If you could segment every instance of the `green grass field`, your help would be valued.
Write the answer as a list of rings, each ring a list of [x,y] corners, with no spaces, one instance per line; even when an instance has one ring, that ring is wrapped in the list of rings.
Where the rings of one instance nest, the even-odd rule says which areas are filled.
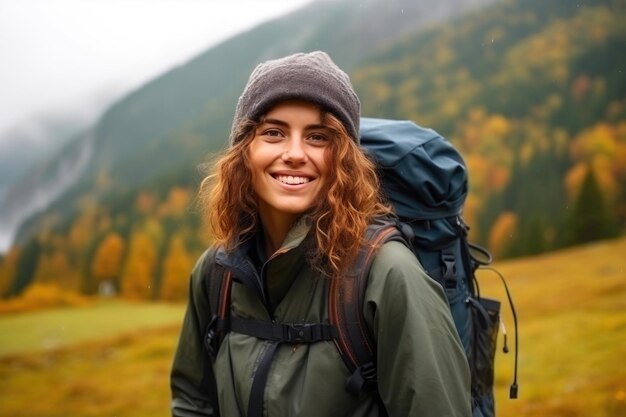
[[[0,316],[0,356],[12,353],[22,352],[32,352],[65,346],[84,341],[103,339],[110,336],[141,328],[151,328],[180,323],[184,310],[182,305],[158,303],[153,304],[110,301],[97,303],[88,307],[74,308],[59,308],[35,311],[6,316]]]
[[[97,303],[91,307],[53,309],[6,316],[0,316],[0,381],[0,416],[152,416],[169,416],[169,388],[168,373],[184,310],[184,305],[117,302]]]
[[[497,404],[501,416],[602,417],[626,416],[626,267],[626,237],[535,257],[504,262],[496,266],[506,277],[515,301],[520,327],[519,400],[507,399],[513,368],[513,355],[498,353],[496,366]],[[480,279],[482,294],[495,295],[505,301],[504,292],[495,277],[489,278],[490,271],[483,271]],[[503,301],[504,320],[509,334],[509,346],[513,347],[513,321]]]
[[[538,257],[500,263],[496,266],[506,276],[516,303],[520,325],[519,400],[509,400],[507,396],[512,377],[513,354],[497,354],[496,391],[498,416],[613,417],[626,415],[626,270],[626,237]],[[81,308],[66,308],[0,316],[0,416],[155,417],[169,415],[169,370],[184,306],[174,305],[109,302]],[[483,294],[505,297],[496,279],[483,271],[480,280]],[[510,347],[514,343],[512,319],[504,307]]]

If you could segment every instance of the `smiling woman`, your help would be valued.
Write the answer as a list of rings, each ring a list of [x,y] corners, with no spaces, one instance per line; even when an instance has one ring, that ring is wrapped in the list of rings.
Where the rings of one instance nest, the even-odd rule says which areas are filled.
[[[202,255],[192,273],[187,310],[171,374],[174,416],[335,416],[470,416],[469,368],[441,287],[428,277],[411,251],[399,241],[375,244],[365,237],[393,223],[391,209],[381,200],[375,166],[361,150],[359,132],[360,103],[347,76],[323,51],[297,54],[260,64],[253,72],[237,104],[229,146],[201,187],[200,198],[215,244]],[[358,256],[365,248],[373,257],[360,313],[369,327],[360,331],[372,334],[378,359],[374,373],[350,368],[337,326],[329,319],[336,304],[329,301],[337,283],[355,279],[349,275],[361,260]],[[367,379],[357,390],[351,382],[356,379]]]

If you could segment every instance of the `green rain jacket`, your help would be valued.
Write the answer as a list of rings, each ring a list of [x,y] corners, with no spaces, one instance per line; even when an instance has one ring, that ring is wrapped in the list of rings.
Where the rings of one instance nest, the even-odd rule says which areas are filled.
[[[242,318],[290,323],[328,323],[327,304],[328,281],[311,269],[305,259],[309,227],[302,221],[289,232],[281,249],[269,259],[255,263],[255,244],[251,243],[230,254],[215,249],[209,250],[198,260],[191,276],[188,305],[171,374],[172,416],[202,416],[245,417],[256,366],[269,342],[250,336],[231,332],[226,335],[213,362],[203,344],[212,312],[201,271],[205,256],[209,262],[217,262],[233,272],[231,313]],[[438,283],[428,277],[411,251],[399,242],[388,242],[381,247],[373,260],[363,307],[364,316],[377,343],[378,392],[390,417],[440,417],[471,416],[469,368],[442,289]],[[371,417],[384,415],[375,396],[362,395],[358,397],[345,391],[345,380],[350,375],[333,340],[308,344],[280,344],[274,356],[264,392],[263,416],[332,417],[336,416]],[[216,390],[220,405],[212,404],[209,393]]]

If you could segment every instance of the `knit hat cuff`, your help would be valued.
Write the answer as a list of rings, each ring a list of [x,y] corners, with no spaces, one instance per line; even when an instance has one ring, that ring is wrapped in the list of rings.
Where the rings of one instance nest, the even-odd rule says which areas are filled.
[[[239,99],[233,123],[233,132],[242,120],[249,119],[256,121],[276,104],[282,101],[293,99],[299,99],[317,104],[324,110],[331,112],[342,122],[355,142],[359,143],[359,129],[360,103],[353,89],[347,74],[335,65],[327,54],[318,51],[308,54],[297,54],[260,64],[252,73],[244,91]],[[234,140],[231,132],[231,145]]]

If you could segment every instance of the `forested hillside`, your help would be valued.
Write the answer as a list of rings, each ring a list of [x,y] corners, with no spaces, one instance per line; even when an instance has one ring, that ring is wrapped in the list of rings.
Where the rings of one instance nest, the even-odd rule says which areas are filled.
[[[469,167],[471,194],[466,206],[465,217],[474,226],[473,237],[491,248],[500,256],[526,255],[620,233],[626,218],[626,52],[626,2],[613,0],[585,2],[527,0],[505,2],[419,36],[407,38],[354,71],[353,78],[364,104],[363,113],[410,119],[437,129],[461,149]]]
[[[8,243],[15,240],[23,245],[46,225],[37,211],[55,212],[61,223],[78,214],[80,200],[86,196],[108,204],[117,198],[121,190],[136,190],[157,179],[178,176],[194,177],[189,167],[197,165],[206,153],[218,150],[224,145],[237,99],[250,72],[259,62],[291,53],[321,49],[331,54],[341,67],[349,71],[368,55],[408,34],[416,32],[481,5],[492,3],[497,0],[439,0],[435,2],[416,2],[412,0],[318,0],[285,17],[270,21],[226,41],[130,92],[106,111],[94,126],[76,134],[73,141],[54,157],[48,159],[7,189],[4,196],[0,196],[0,252],[5,251]]]
[[[622,233],[626,213],[626,74],[626,0],[568,1],[506,0],[425,31],[401,31],[399,40],[378,44],[375,54],[351,55],[348,61],[336,49],[337,61],[347,64],[367,116],[407,118],[440,131],[460,148],[469,167],[470,193],[464,214],[472,229],[472,238],[489,246],[499,258],[539,252]],[[96,129],[100,139],[92,182],[82,182],[61,202],[25,226],[35,238],[25,239],[0,260],[0,295],[9,296],[46,287],[36,284],[56,283],[67,289],[89,293],[112,288],[129,298],[156,299],[180,299],[185,293],[191,264],[209,240],[202,233],[197,211],[193,208],[194,195],[201,176],[189,159],[220,148],[234,108],[220,105],[224,97],[236,97],[252,64],[247,60],[236,70],[233,82],[215,89],[217,99],[195,108],[194,118],[183,118],[184,110],[174,108],[163,97],[196,94],[192,87],[182,93],[171,80],[194,73],[193,63],[154,81],[152,89],[140,90],[110,110]],[[142,144],[142,151],[113,166],[107,152],[130,152],[133,139]],[[309,51],[327,43],[319,41],[305,43]],[[270,28],[262,25],[256,35],[260,40]],[[140,122],[126,125],[115,120],[132,120],[136,114]],[[240,60],[245,52],[229,44]],[[144,107],[158,108],[159,112],[145,113]],[[149,140],[159,130],[158,140]]]

